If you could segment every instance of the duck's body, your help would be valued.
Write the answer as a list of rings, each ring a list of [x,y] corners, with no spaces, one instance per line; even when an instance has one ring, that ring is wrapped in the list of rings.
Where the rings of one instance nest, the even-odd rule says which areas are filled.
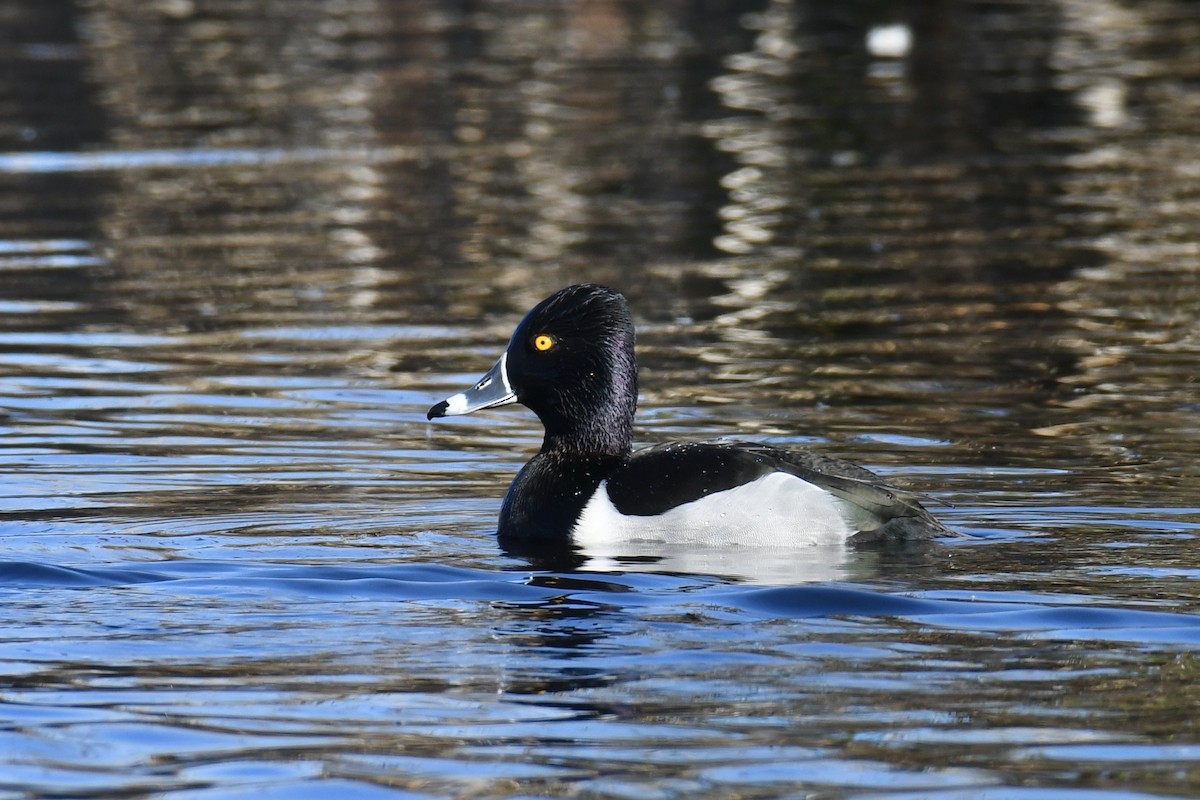
[[[891,486],[867,469],[822,455],[742,442],[673,442],[633,452],[630,444],[637,389],[633,327],[625,297],[608,288],[581,284],[559,291],[535,307],[518,326],[503,356],[476,386],[429,409],[429,419],[518,401],[537,413],[547,430],[542,449],[520,471],[505,496],[498,525],[501,541],[560,546],[568,543],[591,550],[637,541],[772,548],[842,543],[848,540],[925,538],[952,533],[933,518],[911,494]]]
[[[807,452],[793,452],[754,443],[722,442],[674,442],[636,451],[623,458],[586,458],[552,451],[539,453],[521,470],[505,497],[500,518],[500,536],[557,540],[567,532],[579,546],[596,547],[627,541],[669,541],[702,545],[787,546],[837,543],[849,539],[898,539],[945,531],[911,496],[883,483],[875,474],[846,462]]]

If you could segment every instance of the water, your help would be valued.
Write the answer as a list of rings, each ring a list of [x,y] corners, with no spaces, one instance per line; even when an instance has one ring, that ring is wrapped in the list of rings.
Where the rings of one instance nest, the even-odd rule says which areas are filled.
[[[1200,14],[1194,2],[652,4],[289,2],[9,3],[0,87],[0,531],[0,798],[131,796],[163,798],[765,797],[1107,800],[1200,795],[1197,361]],[[816,449],[862,463],[934,498],[940,518],[975,540],[906,551],[677,552],[554,571],[495,545],[498,498],[541,437],[536,421],[516,408],[427,424],[424,411],[486,370],[526,307],[577,280],[606,281],[629,295],[639,321],[642,441],[730,436]]]

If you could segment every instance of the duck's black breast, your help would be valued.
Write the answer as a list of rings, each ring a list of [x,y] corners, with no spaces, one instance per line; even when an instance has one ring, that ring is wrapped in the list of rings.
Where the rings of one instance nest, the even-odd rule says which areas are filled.
[[[586,505],[604,479],[625,460],[621,456],[593,455],[544,450],[532,458],[519,472],[506,493],[500,513],[498,533],[501,540],[554,540],[567,538]]]

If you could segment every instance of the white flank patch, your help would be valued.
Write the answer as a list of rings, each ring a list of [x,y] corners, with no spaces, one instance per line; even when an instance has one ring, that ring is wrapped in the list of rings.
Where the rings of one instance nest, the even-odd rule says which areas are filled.
[[[848,522],[839,500],[824,490],[795,476],[784,473],[772,473],[747,484],[703,497],[655,516],[622,515],[609,499],[606,481],[602,483],[585,508],[573,531],[574,543],[587,554],[621,555],[628,544],[654,542],[710,547],[787,548],[841,544],[857,530]]]

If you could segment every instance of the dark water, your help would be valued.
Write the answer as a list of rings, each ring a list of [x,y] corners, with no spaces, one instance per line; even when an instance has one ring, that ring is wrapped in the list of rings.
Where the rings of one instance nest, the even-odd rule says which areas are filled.
[[[1200,795],[1200,494],[1200,333],[1200,5],[1195,2],[501,3],[29,0],[0,4],[0,689],[0,798],[767,797],[1105,800]],[[863,463],[942,502],[941,518],[978,540],[911,552],[688,552],[551,573],[498,550],[492,534],[503,488],[541,438],[536,421],[516,408],[428,425],[423,411],[488,368],[524,309],[554,289],[579,279],[607,282],[628,293],[638,317],[643,390],[639,439],[731,436],[813,448]]]

